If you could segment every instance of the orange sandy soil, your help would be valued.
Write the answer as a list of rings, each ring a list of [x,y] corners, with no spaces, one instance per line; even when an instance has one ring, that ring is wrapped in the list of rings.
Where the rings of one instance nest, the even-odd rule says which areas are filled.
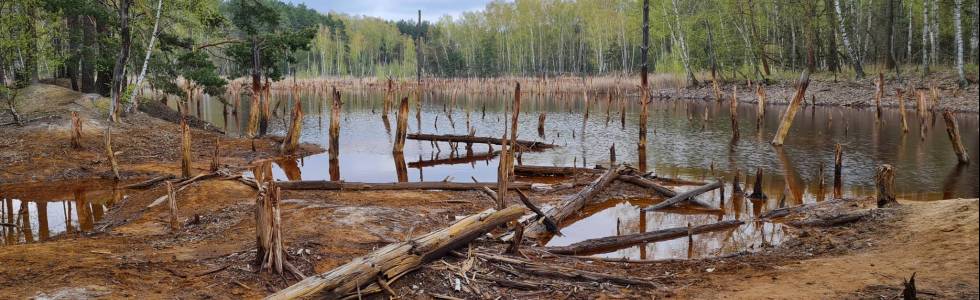
[[[397,294],[407,299],[427,299],[439,294],[468,299],[702,298],[894,298],[901,290],[901,281],[915,272],[921,298],[978,298],[978,199],[959,199],[930,202],[905,202],[899,207],[878,210],[870,219],[835,227],[786,228],[789,239],[779,246],[721,258],[634,264],[544,254],[528,243],[523,249],[524,256],[534,261],[649,280],[657,287],[626,287],[613,284],[542,277],[522,273],[518,267],[448,257],[429,263],[392,284]],[[126,190],[127,197],[113,205],[91,233],[62,234],[51,241],[0,247],[0,298],[218,298],[223,299],[260,298],[296,282],[296,278],[255,271],[254,189],[235,180],[212,179],[199,182],[177,194],[182,228],[174,233],[169,227],[169,210],[164,205],[148,208],[148,204],[165,193],[161,184],[146,190]],[[287,258],[307,275],[324,272],[389,243],[402,241],[451,224],[456,217],[471,214],[493,205],[479,192],[396,191],[386,192],[284,191],[282,205],[283,232]],[[107,167],[101,161],[100,135],[87,132],[84,151],[69,150],[65,119],[20,127],[0,127],[0,138],[20,141],[0,147],[5,171],[1,178],[21,190],[44,189],[46,181],[106,175]],[[124,176],[147,178],[150,174],[177,173],[176,125],[138,114],[127,118],[116,137]],[[222,138],[225,168],[244,168],[250,160],[273,154],[274,141],[265,139],[256,155],[245,141]],[[784,219],[820,218],[874,206],[872,199],[830,200]],[[480,279],[465,280],[461,290],[455,290],[449,280],[460,273],[492,275],[530,283],[541,288],[529,291],[508,288]],[[601,193],[599,199],[646,194],[633,186],[618,181]],[[483,239],[472,244],[473,250],[498,253],[507,245]],[[556,192],[531,194],[536,202],[553,203],[576,188]],[[196,172],[204,172],[209,151],[195,151]],[[209,149],[209,139],[196,139],[195,148]],[[167,129],[149,133],[145,128]],[[195,131],[196,136],[211,135]]]

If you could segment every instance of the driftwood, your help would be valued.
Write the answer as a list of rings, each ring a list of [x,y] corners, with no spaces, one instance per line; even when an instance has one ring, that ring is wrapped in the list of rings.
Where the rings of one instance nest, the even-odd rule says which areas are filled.
[[[592,198],[612,182],[625,167],[619,166],[609,170],[576,194],[563,198],[556,206],[545,209],[544,214],[552,218],[556,223],[560,223],[566,218],[579,210],[592,200]],[[535,239],[542,237],[547,231],[546,226],[540,222],[533,222],[525,229],[524,236]]]
[[[492,186],[497,183],[471,183],[449,182],[404,182],[382,183],[369,183],[334,181],[285,181],[276,183],[282,190],[334,190],[357,191],[396,190],[480,190],[485,186]],[[508,189],[525,189],[530,188],[531,184],[522,182],[511,182]]]
[[[571,167],[533,166],[529,165],[521,165],[517,166],[514,166],[514,173],[518,175],[527,176],[566,176],[578,174],[601,174],[607,170],[600,169]]]
[[[171,174],[166,174],[168,175],[163,175],[155,177],[145,181],[128,185],[121,187],[124,189],[144,189],[149,188],[161,182],[175,178],[175,176]]]
[[[565,246],[545,247],[544,250],[555,254],[576,255],[584,255],[605,252],[611,250],[619,249],[638,244],[668,240],[679,238],[694,234],[724,230],[734,228],[741,226],[745,222],[737,220],[729,220],[711,224],[703,225],[692,227],[678,227],[642,233],[606,237],[586,240]]]
[[[419,140],[436,141],[479,144],[490,144],[503,145],[504,140],[500,138],[488,137],[482,137],[466,135],[440,135],[416,133],[416,134],[407,134],[407,139]],[[522,140],[517,140],[515,145],[530,150],[539,150],[557,147],[556,145],[541,142]]]
[[[477,257],[489,261],[509,264],[517,266],[518,271],[541,276],[553,277],[580,281],[599,282],[609,282],[626,285],[653,287],[657,285],[647,279],[628,276],[622,276],[610,274],[588,271],[566,267],[562,267],[533,262],[522,259],[500,255],[479,252],[474,254]]]
[[[655,205],[648,207],[643,210],[648,211],[654,211],[681,203],[687,200],[696,196],[715,189],[722,187],[722,183],[720,181],[716,181],[697,188],[679,194]]]
[[[560,230],[556,222],[550,217],[542,212],[536,205],[531,202],[529,197],[525,193],[519,189],[516,190],[522,203],[528,208],[536,214],[543,224],[544,223],[546,229],[550,232],[554,234],[561,235]],[[515,238],[522,233],[519,232],[515,232]],[[520,229],[523,230],[523,225]]]
[[[856,222],[872,215],[874,210],[861,210],[855,212],[845,213],[825,218],[820,218],[808,220],[789,222],[788,224],[795,227],[831,227]]]
[[[336,299],[359,290],[363,291],[362,286],[375,284],[375,278],[380,277],[388,282],[392,282],[423,264],[441,257],[450,251],[466,244],[490,230],[520,217],[525,210],[519,206],[512,206],[499,211],[489,209],[465,218],[447,227],[404,242],[393,243],[325,273],[309,277],[266,298],[267,299],[292,299],[316,295],[329,299]]]

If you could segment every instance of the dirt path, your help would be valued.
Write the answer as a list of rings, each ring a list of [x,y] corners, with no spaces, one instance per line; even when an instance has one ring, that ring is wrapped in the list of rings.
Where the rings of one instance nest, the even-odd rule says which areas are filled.
[[[719,298],[740,299],[752,298],[787,299],[876,298],[891,298],[899,295],[902,280],[916,273],[917,288],[925,298],[943,298],[976,299],[978,287],[978,199],[958,199],[929,202],[907,202],[899,209],[898,216],[884,234],[870,233],[859,234],[852,243],[866,244],[869,248],[844,254],[805,260],[755,272],[708,276],[705,284],[682,290],[678,295],[683,298],[715,299]]]

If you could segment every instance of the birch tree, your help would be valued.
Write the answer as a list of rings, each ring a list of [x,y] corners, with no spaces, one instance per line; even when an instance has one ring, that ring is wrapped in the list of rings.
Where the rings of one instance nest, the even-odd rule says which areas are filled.
[[[841,9],[840,0],[834,0],[834,7],[838,18],[840,34],[846,50],[848,54],[848,60],[854,69],[856,78],[860,79],[864,77],[863,69],[855,48],[855,45],[852,45],[849,37],[844,15]]]

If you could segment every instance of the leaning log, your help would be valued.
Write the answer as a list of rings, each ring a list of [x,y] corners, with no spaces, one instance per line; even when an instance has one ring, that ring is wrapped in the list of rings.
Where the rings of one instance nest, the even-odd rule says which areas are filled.
[[[647,211],[654,211],[681,203],[706,192],[722,187],[722,183],[720,181],[716,181],[697,188],[684,192],[655,205],[648,207],[643,210]]]
[[[616,179],[621,171],[626,168],[619,166],[609,170],[576,194],[564,198],[555,206],[544,209],[544,213],[557,223],[561,222],[566,218],[578,211],[588,203],[603,189],[610,184]],[[545,224],[541,222],[533,222],[525,229],[524,236],[529,238],[536,239],[541,237],[548,232]]]
[[[692,227],[677,227],[654,231],[641,233],[606,237],[586,240],[566,246],[545,247],[544,250],[555,254],[570,255],[585,255],[606,252],[611,250],[620,249],[638,244],[669,240],[684,237],[690,234],[697,234],[724,230],[734,228],[741,226],[745,222],[738,220],[729,220],[711,224],[703,225]]]
[[[645,178],[639,176],[633,175],[620,174],[616,179],[626,182],[645,188],[650,189],[665,197],[673,197],[677,195],[676,191],[664,186]],[[692,197],[689,201],[698,206],[709,209],[719,209],[711,204]]]
[[[393,243],[325,273],[309,277],[266,298],[267,299],[292,299],[317,295],[322,298],[337,299],[358,291],[363,287],[374,283],[377,276],[392,282],[423,264],[441,257],[450,251],[466,244],[489,231],[505,223],[516,219],[524,213],[522,206],[512,206],[499,211],[491,209],[472,215],[444,228],[405,242]]]
[[[382,183],[369,183],[334,181],[285,181],[276,183],[283,190],[333,190],[356,191],[400,190],[480,190],[485,186],[494,186],[497,184],[488,182],[482,183],[438,182],[404,182]],[[532,184],[523,182],[511,182],[508,189],[529,189]]]
[[[462,143],[485,144],[490,144],[503,145],[503,139],[491,137],[482,137],[466,135],[440,135],[416,133],[416,134],[407,134],[407,139],[418,140],[452,142]],[[557,147],[556,145],[541,142],[522,140],[517,140],[516,145],[529,150],[539,150]]]
[[[799,109],[801,102],[805,100],[805,95],[809,82],[809,72],[805,70],[797,83],[797,90],[788,107],[783,115],[776,133],[771,143],[776,146],[782,146],[785,138],[788,133],[796,114]]]
[[[953,147],[953,149],[958,158],[960,164],[969,164],[969,156],[961,140],[960,131],[955,117],[950,110],[946,109],[943,113],[947,133]]]
[[[607,170],[590,168],[568,167],[535,166],[531,165],[519,165],[514,167],[514,173],[518,175],[527,176],[567,176],[579,174],[599,174],[604,172]]]

